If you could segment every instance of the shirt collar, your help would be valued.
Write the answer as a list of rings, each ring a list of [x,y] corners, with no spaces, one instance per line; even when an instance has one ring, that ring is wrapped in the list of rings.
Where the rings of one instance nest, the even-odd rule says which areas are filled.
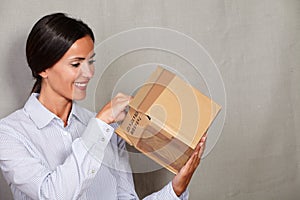
[[[50,111],[44,106],[41,103],[38,99],[39,94],[37,93],[32,93],[28,100],[27,101],[24,107],[25,112],[28,113],[28,114],[35,124],[39,129],[43,128],[46,126],[55,118],[59,119],[55,114]],[[82,112],[83,107],[82,109],[80,106],[77,106],[76,102],[73,101],[72,108],[68,121],[68,125],[71,121],[71,117],[73,116],[86,126],[88,124],[89,116],[86,115],[85,112]]]
[[[86,127],[90,118],[90,115],[87,114],[90,112],[88,112],[83,108],[78,105],[77,104],[74,100],[73,103],[72,108],[70,116],[73,116],[82,123],[83,123]]]
[[[27,101],[24,107],[25,112],[29,114],[30,117],[37,127],[40,129],[44,127],[50,123],[53,118],[57,118],[57,116],[53,113],[51,112],[39,102],[38,98],[39,94],[37,93],[32,93],[28,100]]]

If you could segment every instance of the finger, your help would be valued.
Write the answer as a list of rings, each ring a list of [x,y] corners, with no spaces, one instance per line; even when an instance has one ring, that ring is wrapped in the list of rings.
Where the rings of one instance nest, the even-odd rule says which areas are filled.
[[[190,169],[194,168],[195,164],[197,163],[198,153],[196,150],[191,156],[186,163],[184,167],[186,168],[186,170],[190,171]]]
[[[111,106],[113,110],[114,116],[120,115],[119,114],[119,113],[125,110],[129,103],[129,99],[131,98],[127,98],[128,97],[124,98],[119,98],[118,100],[114,101],[111,102]]]
[[[124,103],[122,102],[127,102],[127,105],[131,99],[131,97],[129,96],[117,97],[116,95],[116,97],[112,99],[111,103],[114,105],[115,104]]]
[[[195,169],[196,169],[200,162],[200,160],[197,153],[196,153],[192,155],[190,164],[188,168],[189,171],[193,173]]]
[[[197,146],[190,158],[192,160],[195,162],[196,161],[198,157],[199,151],[200,150],[198,144]]]
[[[207,138],[206,132],[202,137],[201,136],[200,142],[205,142]]]
[[[198,153],[199,158],[201,158],[204,152],[206,143],[204,142],[205,143],[200,143],[200,147],[199,154]]]
[[[126,116],[126,112],[124,111],[121,112],[117,115],[119,116],[116,116],[115,122],[119,122],[124,120]]]
[[[184,166],[181,170],[181,173],[184,173],[192,175],[198,166],[199,166],[200,162],[200,157],[202,156],[204,147],[205,146],[205,142],[199,142],[194,151]]]
[[[124,93],[118,92],[115,97],[121,97],[126,96]]]
[[[121,111],[125,110],[125,109],[128,105],[129,104],[129,100],[125,99],[124,99],[121,101],[115,102],[113,106],[113,108],[117,110],[117,111]]]
[[[116,94],[115,98],[124,99],[130,99],[128,100],[132,99],[132,96],[127,95],[122,93],[117,93],[117,96]]]

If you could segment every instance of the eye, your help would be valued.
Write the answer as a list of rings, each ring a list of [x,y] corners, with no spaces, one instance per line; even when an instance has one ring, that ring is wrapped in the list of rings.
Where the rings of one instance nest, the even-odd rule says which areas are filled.
[[[89,60],[88,63],[90,65],[94,64],[96,61],[97,60]]]
[[[72,63],[70,64],[74,67],[79,67],[80,63]]]

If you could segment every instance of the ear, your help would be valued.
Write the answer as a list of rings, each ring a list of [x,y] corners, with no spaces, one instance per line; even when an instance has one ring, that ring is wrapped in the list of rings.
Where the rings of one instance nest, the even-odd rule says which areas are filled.
[[[47,70],[45,70],[39,73],[39,74],[42,78],[46,79],[48,76]]]

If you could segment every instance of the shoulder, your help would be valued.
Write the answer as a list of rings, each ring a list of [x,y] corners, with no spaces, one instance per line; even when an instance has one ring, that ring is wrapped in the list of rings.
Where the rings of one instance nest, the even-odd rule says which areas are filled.
[[[33,129],[31,128],[36,126],[34,124],[32,121],[29,116],[24,110],[23,108],[12,113],[6,117],[1,119],[0,122],[0,134],[8,135],[13,136],[18,138],[22,136],[20,135],[26,135],[28,129]]]
[[[0,120],[0,130],[10,127],[14,127],[18,126],[18,124],[22,123],[27,122],[29,118],[26,114],[23,109],[20,109],[16,111],[1,119]]]

